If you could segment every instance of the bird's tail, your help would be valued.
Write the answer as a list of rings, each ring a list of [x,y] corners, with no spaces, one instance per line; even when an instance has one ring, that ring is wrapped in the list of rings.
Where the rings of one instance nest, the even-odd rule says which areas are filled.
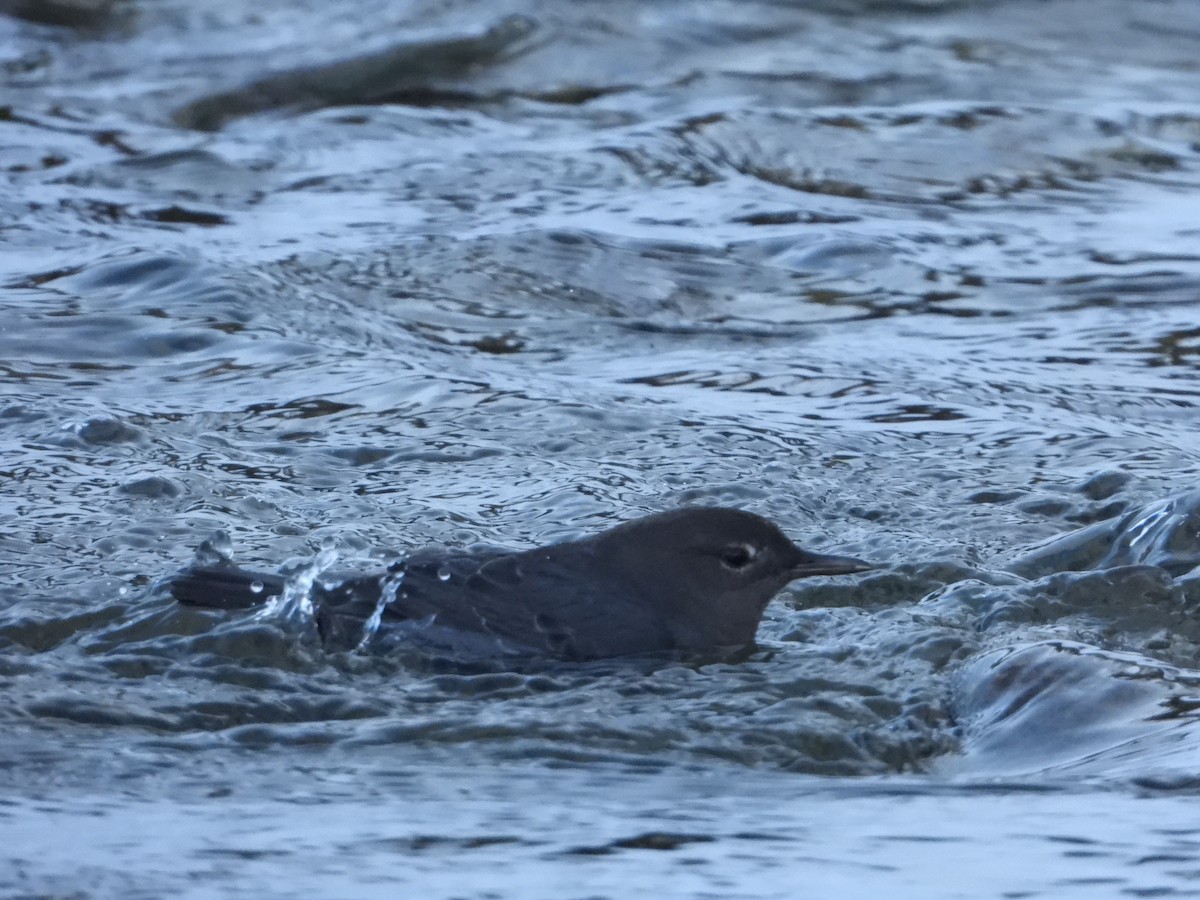
[[[197,607],[228,610],[243,610],[260,606],[272,597],[282,594],[287,580],[281,575],[247,571],[231,563],[223,561],[215,564],[192,566],[175,576],[170,583],[171,594],[179,603]]]

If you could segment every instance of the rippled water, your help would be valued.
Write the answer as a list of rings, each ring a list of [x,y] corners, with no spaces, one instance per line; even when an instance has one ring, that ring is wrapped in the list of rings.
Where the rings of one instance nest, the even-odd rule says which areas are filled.
[[[1200,772],[1200,495],[1197,491],[1200,262],[1200,6],[1175,2],[500,3],[155,3],[64,0],[0,4],[0,484],[1,892],[18,895],[397,895],[622,896],[633,877],[654,892],[693,896],[878,896],[1077,896],[1194,894],[1198,834],[1191,809]],[[219,530],[246,564],[307,568],[394,558],[425,544],[534,546],[684,503],[725,503],[767,514],[804,545],[882,562],[866,576],[795,584],[770,606],[756,651],[737,661],[461,662],[400,645],[383,654],[325,652],[315,637],[302,584],[264,615],[233,617],[174,606],[161,582]]]

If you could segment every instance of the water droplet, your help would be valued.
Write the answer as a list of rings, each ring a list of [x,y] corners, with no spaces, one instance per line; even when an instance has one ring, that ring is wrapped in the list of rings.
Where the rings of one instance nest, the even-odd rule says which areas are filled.
[[[257,594],[261,593],[265,588],[265,584],[261,581],[254,581],[249,586],[252,593]]]
[[[211,565],[230,560],[233,548],[230,536],[225,531],[216,531],[207,539],[203,541],[197,550],[195,562],[200,565]]]
[[[440,581],[444,582],[449,581],[453,574],[447,566],[443,565],[437,571],[437,576]]]

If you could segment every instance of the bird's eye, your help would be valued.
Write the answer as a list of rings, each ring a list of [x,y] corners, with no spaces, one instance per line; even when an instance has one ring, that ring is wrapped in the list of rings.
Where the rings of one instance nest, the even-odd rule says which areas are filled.
[[[747,544],[735,544],[725,547],[721,554],[721,562],[728,568],[735,570],[740,570],[752,563],[757,555],[757,548]]]

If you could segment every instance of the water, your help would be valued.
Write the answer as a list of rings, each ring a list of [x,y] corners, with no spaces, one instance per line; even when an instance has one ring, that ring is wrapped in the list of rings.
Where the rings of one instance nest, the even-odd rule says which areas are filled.
[[[469,794],[458,787],[466,773],[427,762],[417,771],[400,771],[357,758],[350,768],[317,772],[307,784],[281,786],[274,804],[232,796],[114,804],[104,798],[78,797],[67,811],[50,804],[20,808],[25,820],[59,835],[53,847],[19,834],[8,851],[78,875],[45,878],[51,888],[71,889],[85,876],[98,893],[157,897],[170,888],[185,896],[277,894],[301,872],[306,892],[338,896],[352,871],[355,895],[380,898],[405,889],[446,897],[513,892],[536,896],[621,895],[634,874],[640,886],[670,895],[792,897],[809,891],[865,898],[885,891],[955,897],[1052,893],[1071,898],[1187,893],[1198,851],[1195,827],[1169,825],[1191,819],[1193,797],[1126,798],[1101,792],[1044,792],[1035,788],[955,793],[908,783],[814,784],[802,778],[743,773],[736,799],[719,778],[665,772],[638,785],[641,795],[631,810],[628,779],[606,773],[538,772],[511,765],[500,779],[474,770]],[[369,773],[378,789],[404,798],[402,816],[390,802],[365,817],[362,806],[345,796],[348,780]],[[114,869],[107,860],[134,852],[141,861],[136,877]],[[117,838],[107,830],[123,815]],[[77,847],[95,848],[95,855],[80,856]]]
[[[263,4],[79,3],[41,10],[64,27],[0,16],[0,304],[0,612],[2,893],[15,895],[366,896],[622,896],[630,881],[676,896],[878,896],[1105,896],[1195,894],[1200,525],[1196,363],[1200,8],[1188,2],[748,3]],[[530,546],[593,532],[644,512],[702,501],[768,514],[805,546],[883,562],[873,574],[796,584],[770,606],[755,652],[723,662],[448,660],[427,628],[378,652],[326,653],[313,628],[307,587],[331,566],[379,566],[425,544]],[[175,607],[161,586],[207,540],[205,552],[301,573],[261,615],[240,617]]]

